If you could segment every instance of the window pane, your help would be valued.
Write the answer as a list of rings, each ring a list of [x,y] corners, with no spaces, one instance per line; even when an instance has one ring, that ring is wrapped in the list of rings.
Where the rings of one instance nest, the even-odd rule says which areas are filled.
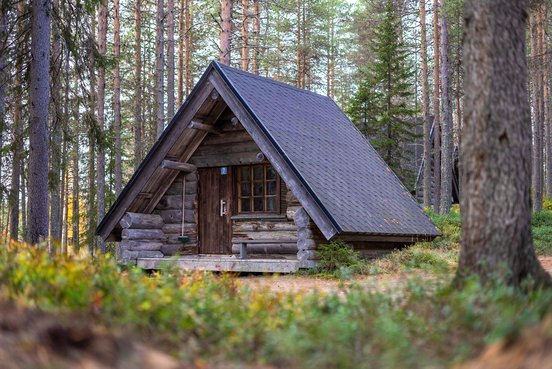
[[[264,203],[264,198],[260,197],[261,198],[254,198],[254,211],[262,211],[264,210],[264,206],[263,201]]]
[[[254,196],[263,196],[263,183],[261,182],[255,182],[254,185]]]
[[[251,194],[251,184],[249,183],[241,183],[241,190],[240,194],[242,197],[246,196],[250,196]]]
[[[264,170],[263,166],[254,166],[253,169],[253,179],[256,180],[264,180]]]
[[[268,211],[276,211],[276,197],[270,197],[266,198],[266,204],[267,202],[266,209]]]
[[[267,187],[266,194],[269,195],[276,195],[276,190],[277,186],[276,185],[276,181],[269,181],[271,182],[267,182]]]
[[[240,181],[249,181],[250,179],[250,168],[248,167],[243,167],[241,168],[240,169]]]
[[[266,170],[266,176],[267,180],[272,180],[276,178],[276,173],[273,167],[272,166],[268,166]]]
[[[244,198],[240,200],[241,202],[241,211],[244,212],[250,212],[251,210],[251,202],[249,198]]]

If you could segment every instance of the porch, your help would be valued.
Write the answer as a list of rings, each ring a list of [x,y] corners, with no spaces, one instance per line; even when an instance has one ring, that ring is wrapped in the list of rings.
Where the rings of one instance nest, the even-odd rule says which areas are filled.
[[[157,270],[172,266],[187,270],[214,271],[239,272],[278,273],[292,273],[298,271],[301,266],[301,261],[294,256],[282,256],[268,258],[251,256],[246,259],[242,259],[238,256],[234,255],[220,255],[197,254],[193,255],[184,255],[176,257],[150,258],[137,258],[137,266],[148,270]]]

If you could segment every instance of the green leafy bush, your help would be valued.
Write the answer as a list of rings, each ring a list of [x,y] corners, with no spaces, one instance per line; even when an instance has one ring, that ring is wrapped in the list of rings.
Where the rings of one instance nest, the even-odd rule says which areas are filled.
[[[350,277],[362,267],[362,262],[360,258],[359,253],[354,250],[352,246],[342,241],[339,240],[328,243],[319,245],[317,252],[319,259],[317,270],[320,273],[330,274],[343,277]]]
[[[539,212],[533,214],[532,221],[532,231],[535,249],[538,254],[547,256],[552,255],[552,211],[548,210],[546,208]]]

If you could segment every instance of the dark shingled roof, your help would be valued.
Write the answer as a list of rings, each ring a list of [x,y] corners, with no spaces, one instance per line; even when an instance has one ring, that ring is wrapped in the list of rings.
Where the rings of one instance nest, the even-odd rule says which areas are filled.
[[[437,228],[367,140],[356,128],[331,98],[216,63],[213,63],[253,117],[285,157],[340,233],[418,236],[435,236],[439,234]]]

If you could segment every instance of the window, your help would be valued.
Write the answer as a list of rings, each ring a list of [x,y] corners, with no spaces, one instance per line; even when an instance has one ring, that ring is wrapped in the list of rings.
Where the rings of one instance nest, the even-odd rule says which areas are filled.
[[[263,164],[259,165],[243,166],[238,168],[237,179],[237,185],[238,213],[275,213],[279,212],[279,178],[273,167],[269,165]]]

